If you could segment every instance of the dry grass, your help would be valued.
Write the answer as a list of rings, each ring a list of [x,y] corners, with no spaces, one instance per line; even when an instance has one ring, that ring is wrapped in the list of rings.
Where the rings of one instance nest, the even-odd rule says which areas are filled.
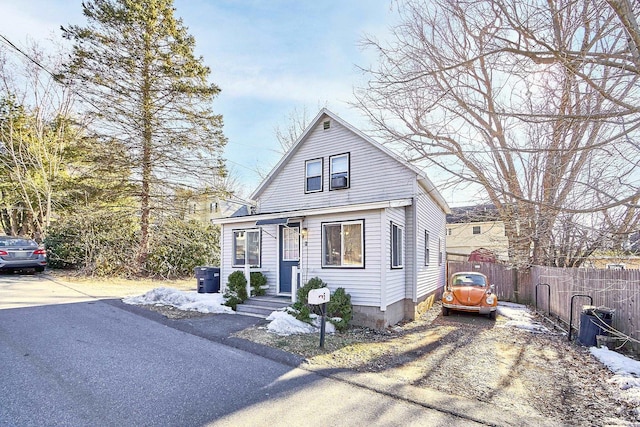
[[[53,279],[64,282],[81,291],[86,294],[99,298],[104,297],[117,297],[121,298],[127,296],[139,295],[158,287],[169,287],[184,291],[189,290],[195,290],[197,287],[196,278],[191,278],[175,280],[135,279],[131,279],[116,277],[90,277],[77,275],[67,272],[54,270],[47,274]]]
[[[460,314],[445,317],[439,316],[440,305],[436,305],[419,319],[381,332],[360,328],[351,328],[346,332],[326,336],[325,347],[319,349],[319,334],[280,336],[271,333],[264,327],[253,327],[240,332],[236,336],[302,356],[315,368],[345,368],[360,372],[374,372],[398,383],[435,389],[445,393],[476,399],[519,413],[541,416],[574,425],[639,425],[634,410],[625,403],[616,401],[613,386],[606,380],[612,375],[583,348],[570,343],[560,334],[536,334],[504,326],[507,319],[500,317],[494,322],[480,316]]]

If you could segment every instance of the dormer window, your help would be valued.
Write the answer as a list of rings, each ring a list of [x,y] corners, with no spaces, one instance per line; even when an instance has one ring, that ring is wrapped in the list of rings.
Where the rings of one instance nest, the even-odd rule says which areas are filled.
[[[350,175],[349,171],[350,167],[349,153],[345,154],[330,157],[330,190],[343,189],[349,188],[350,182]]]
[[[309,160],[305,162],[305,193],[318,192],[322,191],[322,178],[323,164],[322,159],[315,159],[313,160]]]

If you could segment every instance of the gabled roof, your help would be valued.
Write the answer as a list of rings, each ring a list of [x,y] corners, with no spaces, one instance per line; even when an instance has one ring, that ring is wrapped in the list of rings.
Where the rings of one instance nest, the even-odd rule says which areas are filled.
[[[381,151],[415,173],[418,182],[423,188],[443,210],[446,214],[450,212],[449,206],[435,187],[422,170],[409,163],[393,152],[360,131],[327,109],[323,108],[304,131],[267,176],[250,196],[250,200],[256,200],[282,169],[293,155],[300,147],[308,135],[323,119],[326,116],[343,126],[377,149]]]

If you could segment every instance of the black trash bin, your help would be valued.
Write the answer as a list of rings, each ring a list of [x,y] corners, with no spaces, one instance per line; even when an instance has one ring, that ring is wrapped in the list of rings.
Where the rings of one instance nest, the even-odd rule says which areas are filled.
[[[211,267],[203,266],[201,267],[196,267],[195,272],[196,277],[197,281],[197,293],[215,293],[220,291],[220,267]]]
[[[612,324],[614,309],[604,307],[584,306],[580,319],[580,328],[578,342],[584,346],[596,346],[597,342],[596,336],[601,335],[608,335],[608,329]]]

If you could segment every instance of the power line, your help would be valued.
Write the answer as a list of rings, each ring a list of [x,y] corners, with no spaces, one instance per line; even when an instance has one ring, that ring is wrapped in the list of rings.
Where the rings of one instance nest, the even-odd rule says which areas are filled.
[[[14,49],[30,61],[43,70],[48,74],[57,82],[61,84],[65,85],[61,80],[59,76],[56,75],[50,71],[44,66],[21,49],[4,36],[5,35],[0,34],[0,38],[9,46]]]
[[[52,72],[39,62],[13,43],[4,35],[0,34],[0,40],[15,50],[46,73],[52,77],[53,81],[69,89],[76,95],[83,100],[98,110],[99,109],[92,101],[76,90],[69,84],[63,81],[61,77]]]

